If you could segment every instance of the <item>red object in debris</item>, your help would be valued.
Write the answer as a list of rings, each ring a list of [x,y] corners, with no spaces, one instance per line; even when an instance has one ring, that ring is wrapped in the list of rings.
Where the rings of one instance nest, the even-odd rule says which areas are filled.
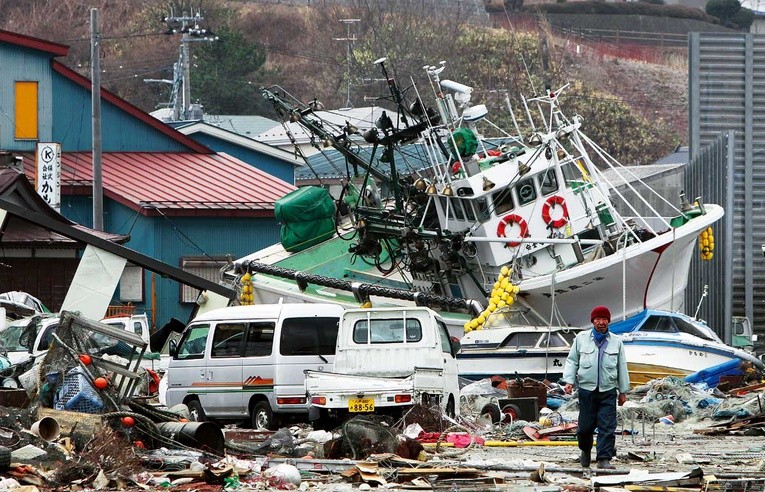
[[[133,417],[129,416],[126,416],[121,418],[121,422],[126,426],[131,427],[135,424],[135,421]]]
[[[154,371],[150,369],[145,369],[149,377],[148,389],[148,393],[151,395],[158,393],[160,381],[159,375]]]
[[[189,422],[189,420],[185,418],[181,418],[180,417],[179,422],[185,423]]]
[[[476,436],[472,436],[466,433],[449,433],[446,438],[446,441],[454,444],[455,448],[464,448],[470,445],[471,441],[474,441],[476,445],[481,446],[485,443],[483,438]]]
[[[139,440],[137,440],[133,443],[135,447],[143,449],[145,448],[145,446],[143,442]]]
[[[94,380],[94,384],[96,388],[101,390],[105,389],[108,385],[108,382],[106,378],[102,377],[99,377]]]
[[[82,363],[86,365],[90,365],[92,363],[92,359],[90,355],[85,354],[81,354],[80,356],[79,354],[79,359]]]

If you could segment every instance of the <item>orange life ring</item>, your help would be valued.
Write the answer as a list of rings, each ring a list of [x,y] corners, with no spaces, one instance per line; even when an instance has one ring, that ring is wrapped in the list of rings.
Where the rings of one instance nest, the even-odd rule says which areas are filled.
[[[528,226],[525,220],[520,216],[516,214],[510,214],[503,217],[500,221],[497,227],[497,233],[498,237],[505,237],[505,229],[508,224],[516,223],[520,228],[520,238],[526,237],[528,232]],[[521,241],[512,241],[507,243],[507,246],[512,247],[516,247],[520,245]]]
[[[559,195],[553,195],[546,200],[542,208],[542,218],[547,225],[553,228],[560,228],[567,224],[568,220],[568,210],[564,198]],[[551,208],[556,205],[562,206],[562,214],[560,218],[556,219],[552,219],[550,212]]]

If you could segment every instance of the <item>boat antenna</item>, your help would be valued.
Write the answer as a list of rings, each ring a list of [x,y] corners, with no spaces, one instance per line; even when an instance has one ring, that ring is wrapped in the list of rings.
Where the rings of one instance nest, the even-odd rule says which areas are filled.
[[[708,294],[708,284],[705,284],[703,288],[703,292],[700,298],[695,311],[694,315],[694,319],[698,319],[698,314],[700,310],[702,304],[705,298]]]
[[[403,106],[401,93],[393,77],[389,76],[385,63],[387,61],[387,57],[383,57],[374,61],[374,65],[379,65],[386,81],[389,89],[399,111],[401,119],[404,125],[408,126],[408,123],[405,112],[400,110]]]

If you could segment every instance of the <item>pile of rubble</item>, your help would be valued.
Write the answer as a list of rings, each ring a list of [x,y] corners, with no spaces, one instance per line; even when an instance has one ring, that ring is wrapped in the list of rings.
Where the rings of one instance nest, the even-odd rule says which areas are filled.
[[[22,388],[0,390],[0,490],[127,489],[170,487],[176,490],[292,489],[341,490],[380,488],[471,490],[612,490],[699,490],[764,490],[765,482],[765,418],[760,397],[765,385],[758,384],[722,391],[668,377],[631,391],[630,400],[619,411],[617,470],[597,470],[597,476],[577,465],[576,400],[548,381],[488,379],[463,385],[459,418],[450,418],[437,407],[414,406],[399,421],[367,415],[355,416],[330,432],[299,425],[270,433],[207,422],[189,422],[187,407],[163,408],[139,393],[145,382],[139,364],[144,346],[124,332],[110,330],[66,312],[48,353],[31,367],[5,369],[0,376],[13,376],[24,383]]]

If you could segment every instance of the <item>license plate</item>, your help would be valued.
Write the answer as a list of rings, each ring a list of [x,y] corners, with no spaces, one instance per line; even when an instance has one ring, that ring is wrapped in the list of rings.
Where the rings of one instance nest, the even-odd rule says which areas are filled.
[[[374,412],[374,398],[354,398],[348,400],[348,408],[349,412]]]

